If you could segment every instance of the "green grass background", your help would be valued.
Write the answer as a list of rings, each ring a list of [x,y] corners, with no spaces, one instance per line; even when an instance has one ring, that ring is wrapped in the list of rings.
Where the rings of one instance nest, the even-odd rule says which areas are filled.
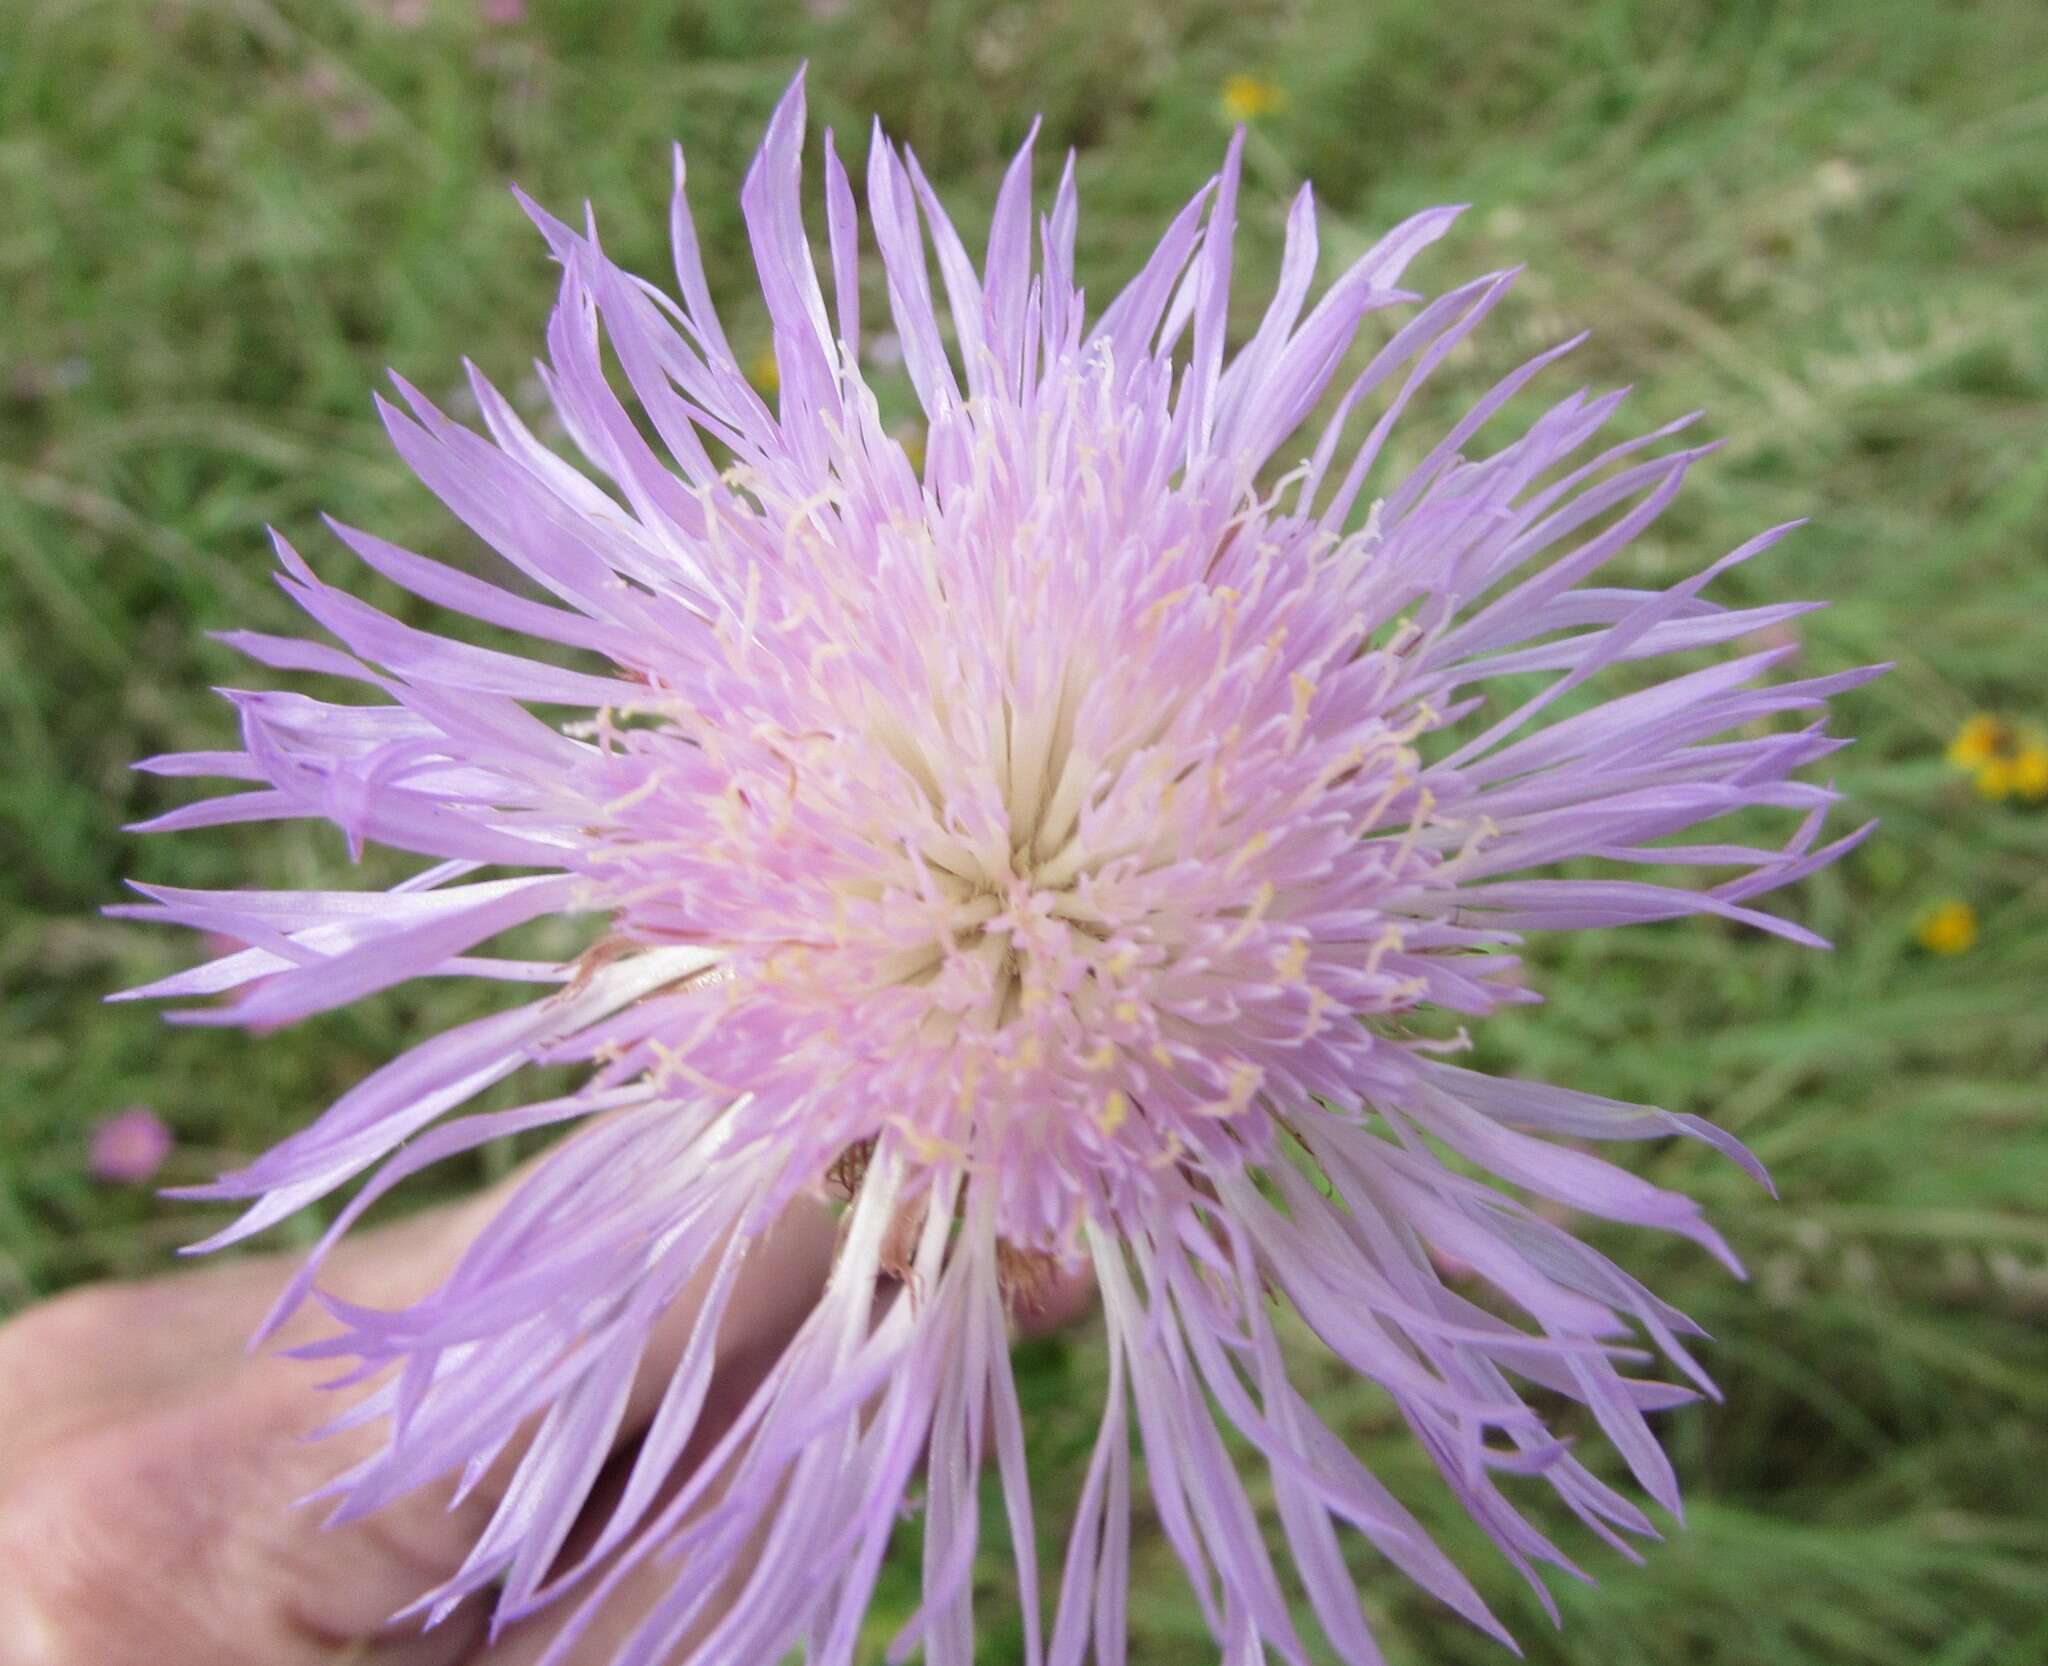
[[[208,685],[256,677],[201,633],[234,624],[289,629],[260,529],[275,522],[341,576],[319,509],[463,561],[475,551],[386,450],[366,397],[387,364],[452,398],[465,352],[527,403],[553,272],[503,186],[513,178],[560,209],[595,200],[614,255],[661,273],[669,138],[687,143],[704,239],[737,341],[764,343],[734,200],[749,148],[796,60],[813,59],[813,108],[862,149],[869,110],[910,141],[972,226],[1033,110],[1081,156],[1083,271],[1099,301],[1220,154],[1222,78],[1243,69],[1274,80],[1286,104],[1256,125],[1242,219],[1247,306],[1274,264],[1288,191],[1311,176],[1329,213],[1325,265],[1426,201],[1478,205],[1415,275],[1432,287],[1516,258],[1532,269],[1447,394],[1588,323],[1595,338],[1549,385],[1632,380],[1635,429],[1701,405],[1732,442],[1631,560],[1633,576],[1676,575],[1767,522],[1806,512],[1815,524],[1725,589],[1736,600],[1822,595],[1838,604],[1803,628],[1802,670],[1896,658],[1897,672],[1841,702],[1838,780],[1882,834],[1787,905],[1840,944],[1831,957],[1702,922],[1538,945],[1533,968],[1550,1004],[1486,1026],[1481,1063],[1717,1117],[1772,1164],[1780,1204],[1696,1147],[1640,1152],[1645,1169],[1704,1196],[1756,1275],[1738,1286],[1699,1256],[1643,1237],[1601,1241],[1708,1325],[1729,1403],[1665,1420],[1693,1504],[1690,1524],[1637,1570],[1571,1536],[1602,1583],[1562,1589],[1563,1637],[1443,1504],[1380,1398],[1303,1356],[1328,1418],[1453,1540],[1537,1662],[2034,1666],[2048,1657],[2048,1144],[2037,1080],[2048,1036],[2048,816],[1978,801],[1940,757],[1955,724],[1977,708],[2048,719],[2048,10],[2035,1],[1292,0],[728,5],[539,0],[515,27],[448,0],[409,18],[402,0],[35,0],[0,23],[0,1315],[81,1279],[157,1271],[213,1217],[85,1178],[86,1130],[116,1107],[153,1104],[180,1136],[168,1179],[193,1181],[273,1140],[390,1052],[466,1009],[462,992],[399,993],[269,1038],[163,1030],[151,1012],[100,1006],[102,993],[181,965],[190,945],[96,917],[127,874],[192,885],[349,882],[331,830],[257,827],[138,844],[116,829],[175,796],[124,767],[139,754],[228,743],[230,719]],[[1086,1328],[1021,1352],[1046,1524],[1057,1535],[1084,1464],[1100,1367]],[[1395,1666],[1503,1658],[1361,1550],[1363,1596]],[[1141,1516],[1131,1655],[1143,1663],[1214,1659],[1161,1540]],[[1944,961],[1914,947],[1917,913],[1951,895],[1981,910],[1980,944]],[[1015,1656],[1016,1608],[996,1556],[985,1556],[984,1658]],[[909,1554],[885,1572],[875,1650],[916,1601]]]

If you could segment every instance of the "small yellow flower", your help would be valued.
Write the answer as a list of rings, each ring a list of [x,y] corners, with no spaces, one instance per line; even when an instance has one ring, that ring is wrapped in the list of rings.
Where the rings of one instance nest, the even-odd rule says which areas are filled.
[[[1286,98],[1282,89],[1270,81],[1246,73],[1234,73],[1225,78],[1222,86],[1220,104],[1226,119],[1234,123],[1250,122],[1275,113],[1285,105]]]
[[[2015,724],[1990,714],[1979,713],[1964,721],[1952,739],[1945,755],[1952,766],[1972,773],[1976,794],[1992,803],[2016,797],[2035,804],[2048,799],[2048,736],[2035,726]]]
[[[772,395],[778,391],[780,383],[779,365],[773,345],[763,346],[747,363],[746,373],[750,382],[762,393]]]
[[[2000,719],[1988,713],[1978,713],[1968,718],[1958,729],[1947,750],[1948,763],[1959,769],[1974,770],[2003,755],[2009,748],[2012,740],[2010,726]]]
[[[2030,802],[2038,803],[2048,798],[2048,744],[2036,742],[2025,746],[2011,762],[2012,790],[2015,795]]]
[[[1922,916],[1916,928],[1916,939],[1930,953],[1945,956],[1961,955],[1971,949],[1977,940],[1978,922],[1976,910],[1968,902],[1952,899],[1941,903]]]

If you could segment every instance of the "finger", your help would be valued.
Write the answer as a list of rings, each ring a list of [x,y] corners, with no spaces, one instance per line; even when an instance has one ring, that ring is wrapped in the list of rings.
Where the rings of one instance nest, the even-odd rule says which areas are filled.
[[[487,1476],[452,1508],[453,1479],[437,1482],[397,1500],[353,1524],[387,1546],[395,1578],[342,1587],[310,1584],[297,1599],[324,1624],[338,1630],[369,1628],[455,1574],[496,1510],[526,1448],[523,1439],[514,1441]],[[743,1262],[714,1342],[713,1384],[699,1430],[723,1416],[736,1384],[763,1376],[814,1305],[830,1264],[837,1229],[824,1206],[804,1198],[790,1208]],[[711,1273],[708,1265],[654,1325],[635,1377],[616,1441],[629,1444],[645,1430],[675,1373],[691,1337]],[[325,1474],[339,1473],[348,1463],[382,1444],[380,1429],[340,1435]]]
[[[567,1628],[581,1624],[577,1637],[561,1666],[603,1666],[615,1658],[642,1623],[675,1585],[677,1570],[653,1556],[635,1566],[607,1592],[601,1604],[585,1618],[580,1615],[578,1598],[572,1595],[544,1613],[515,1627],[474,1655],[467,1666],[539,1666]],[[724,1610],[714,1603],[673,1650],[675,1659],[685,1659]]]
[[[309,1447],[301,1437],[326,1407],[302,1371],[247,1358],[246,1338],[267,1311],[295,1258],[278,1256],[217,1263],[151,1282],[86,1288],[31,1311],[0,1332],[0,1606],[0,1659],[40,1666],[137,1661],[285,1665],[346,1657],[391,1666],[444,1666],[465,1656],[482,1624],[481,1614],[459,1614],[430,1642],[411,1635],[364,1653],[358,1628],[338,1628],[300,1594],[313,1588],[395,1590],[390,1566],[403,1550],[367,1532],[318,1538],[314,1520],[293,1502],[334,1472],[336,1454]],[[442,1277],[475,1227],[476,1204],[430,1213],[365,1236],[336,1257],[334,1272],[360,1300],[403,1301]]]
[[[613,1571],[628,1552],[624,1548],[598,1565],[584,1584],[544,1612],[505,1631],[465,1666],[538,1666],[570,1631],[575,1636],[559,1666],[607,1666],[675,1587],[679,1572],[657,1552],[620,1575]],[[1051,1270],[1012,1291],[1012,1319],[1020,1336],[1043,1336],[1077,1321],[1092,1307],[1096,1290],[1091,1272],[1085,1268]],[[772,1357],[721,1371],[717,1391],[676,1471],[670,1494],[723,1435],[772,1365]],[[674,1649],[675,1658],[684,1658],[721,1618],[755,1560],[752,1548],[735,1554],[729,1564],[735,1581],[708,1605]],[[608,1574],[615,1580],[599,1605],[585,1615],[584,1601]],[[765,1514],[754,1532],[757,1543],[767,1534],[775,1518]],[[576,1555],[573,1541],[565,1561]],[[716,1500],[716,1488],[703,1507]]]
[[[575,1634],[561,1666],[608,1666],[673,1587],[679,1574],[657,1554],[618,1574],[618,1564],[632,1552],[629,1543],[598,1562],[575,1589],[566,1593],[546,1610],[503,1631],[464,1662],[464,1666],[536,1666],[561,1644],[565,1632]],[[698,1428],[650,1513],[658,1517],[678,1489],[728,1430],[773,1363],[763,1358],[739,1361],[731,1371],[722,1371]],[[727,1591],[708,1606],[672,1652],[682,1659],[725,1612]],[[571,1563],[594,1537],[605,1511],[594,1510],[563,1558]],[[735,1565],[749,1566],[772,1518],[764,1517]],[[616,1491],[622,1477],[617,1469],[605,1479],[610,1491]],[[724,1488],[713,1488],[703,1507],[711,1506]]]
[[[396,1590],[390,1546],[353,1530],[321,1540],[292,1502],[324,1471],[300,1437],[305,1406],[280,1384],[237,1378],[229,1394],[197,1393],[66,1441],[41,1455],[0,1500],[0,1657],[11,1666],[106,1666],[147,1660],[153,1666],[336,1666],[343,1658],[373,1666],[450,1666],[470,1652],[483,1621],[480,1613],[460,1614],[430,1640],[407,1637],[390,1649],[364,1646],[362,1629],[333,1626],[305,1595],[321,1587]]]
[[[287,1255],[214,1262],[153,1280],[82,1287],[34,1307],[0,1328],[0,1491],[37,1454],[64,1440],[161,1407],[184,1391],[232,1375],[245,1364],[248,1338],[265,1316],[297,1258]],[[336,1273],[361,1300],[386,1304],[418,1294],[444,1273],[474,1228],[473,1205],[427,1213],[343,1245],[332,1262]]]

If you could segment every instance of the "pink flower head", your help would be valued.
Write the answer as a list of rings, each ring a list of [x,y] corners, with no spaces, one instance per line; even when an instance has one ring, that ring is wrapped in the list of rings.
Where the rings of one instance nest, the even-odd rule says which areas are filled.
[[[158,1172],[174,1145],[174,1136],[160,1118],[147,1106],[134,1106],[101,1120],[93,1130],[88,1157],[88,1171],[94,1179],[110,1185],[143,1185]]]
[[[1457,211],[1414,216],[1312,297],[1318,236],[1309,192],[1293,205],[1277,291],[1246,340],[1226,339],[1241,139],[1123,290],[1092,319],[1075,284],[1072,160],[1034,237],[1030,143],[1008,171],[977,263],[910,155],[874,133],[865,213],[928,440],[914,468],[862,378],[861,230],[848,172],[824,139],[829,306],[800,211],[801,83],[780,104],[741,195],[778,363],[774,406],[757,393],[713,312],[676,161],[676,298],[611,264],[597,237],[529,207],[563,269],[545,382],[588,471],[547,450],[479,374],[480,434],[401,381],[388,429],[419,478],[523,576],[516,591],[336,525],[364,563],[433,603],[536,639],[531,658],[408,626],[326,582],[281,538],[282,586],[340,646],[245,633],[230,639],[265,666],[353,680],[366,703],[235,691],[245,751],[157,758],[145,768],[256,784],[157,819],[160,829],[307,815],[434,862],[388,892],[146,892],[130,913],[228,934],[251,948],[136,993],[199,996],[263,977],[247,999],[181,1015],[201,1024],[287,1022],[429,974],[555,987],[428,1041],[358,1084],[307,1129],[197,1195],[251,1205],[206,1247],[239,1241],[371,1170],[279,1310],[306,1295],[328,1248],[379,1194],[429,1163],[512,1132],[604,1116],[554,1151],[436,1293],[399,1312],[332,1304],[343,1331],[314,1351],[403,1369],[363,1415],[395,1413],[387,1449],[336,1485],[345,1517],[490,1458],[546,1412],[500,1514],[427,1614],[495,1584],[501,1623],[573,1590],[589,1604],[650,1557],[676,1576],[616,1659],[748,1666],[847,1659],[913,1478],[924,1474],[925,1603],[900,1642],[940,1666],[971,1661],[977,1473],[992,1456],[1013,1529],[1029,1662],[1122,1658],[1135,1420],[1156,1513],[1230,1662],[1306,1655],[1218,1414],[1259,1454],[1313,1614],[1341,1659],[1376,1661],[1336,1531],[1349,1526],[1463,1616],[1501,1632],[1472,1586],[1290,1384],[1273,1316],[1284,1301],[1343,1363],[1382,1387],[1464,1505],[1519,1569],[1571,1564],[1496,1483],[1533,1475],[1613,1545],[1653,1525],[1544,1428],[1528,1384],[1580,1401],[1654,1501],[1677,1510],[1676,1480],[1644,1419],[1695,1391],[1626,1374],[1656,1350],[1704,1392],[1682,1317],[1557,1223],[1548,1205],[1682,1234],[1735,1265],[1695,1203],[1586,1153],[1580,1142],[1692,1136],[1763,1174],[1734,1138],[1699,1118],[1461,1068],[1404,1021],[1536,999],[1512,974],[1520,935],[1706,915],[1817,943],[1756,903],[1856,842],[1819,842],[1832,791],[1793,778],[1838,746],[1809,715],[1872,672],[1770,682],[1783,649],[1658,672],[1806,611],[1715,603],[1711,581],[1777,542],[1778,527],[1665,589],[1590,582],[1661,514],[1708,447],[1659,449],[1683,424],[1596,451],[1621,394],[1572,393],[1502,439],[1498,414],[1564,347],[1508,375],[1402,476],[1381,467],[1388,435],[1418,388],[1508,292],[1503,273],[1421,300],[1398,282]],[[1110,1386],[1048,1626],[1004,1316],[1014,1287],[1085,1263],[1102,1289]],[[787,1201],[830,1180],[850,1199],[831,1284],[734,1425],[677,1491],[659,1487],[691,1435],[734,1272]],[[708,1266],[703,1317],[602,1532],[559,1567],[657,1314]],[[526,1063],[586,1060],[585,1087],[511,1112],[451,1114]],[[509,928],[565,913],[594,920],[589,952],[560,965],[484,953]],[[1667,840],[1757,805],[1794,816],[1783,848]],[[1346,355],[1368,314],[1402,309],[1364,368]],[[1698,888],[1624,876],[1643,865],[1719,870]],[[1447,1286],[1433,1252],[1493,1288],[1487,1306]]]

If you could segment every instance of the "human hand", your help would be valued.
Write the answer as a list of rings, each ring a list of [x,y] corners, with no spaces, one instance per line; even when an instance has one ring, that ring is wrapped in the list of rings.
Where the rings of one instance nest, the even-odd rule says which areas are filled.
[[[225,1262],[150,1282],[82,1288],[28,1311],[0,1330],[0,1666],[532,1666],[577,1607],[573,1600],[488,1640],[488,1609],[467,1603],[431,1633],[387,1618],[454,1572],[489,1518],[518,1457],[509,1452],[478,1490],[451,1510],[451,1482],[425,1489],[355,1523],[324,1529],[325,1506],[293,1504],[381,1445],[380,1425],[305,1440],[370,1387],[323,1393],[334,1364],[246,1354],[245,1344],[290,1272],[290,1257]],[[830,1264],[836,1228],[824,1204],[802,1201],[748,1259],[719,1337],[715,1383],[683,1470],[726,1426],[814,1303]],[[493,1194],[360,1237],[331,1257],[322,1284],[351,1301],[393,1307],[421,1296],[444,1276],[502,1198]],[[623,1428],[643,1427],[687,1339],[699,1294],[693,1287],[656,1330]],[[577,1646],[576,1661],[602,1662],[668,1580],[653,1560],[617,1591]],[[285,1348],[321,1333],[318,1311],[304,1312],[280,1336]]]

